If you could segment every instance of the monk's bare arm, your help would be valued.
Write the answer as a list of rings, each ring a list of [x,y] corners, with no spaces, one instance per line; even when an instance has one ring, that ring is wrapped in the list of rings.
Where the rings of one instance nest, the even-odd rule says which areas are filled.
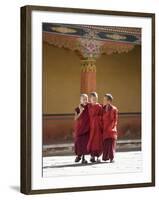
[[[75,112],[75,116],[74,119],[75,121],[78,120],[81,115],[83,111],[81,109],[80,111],[77,115],[77,112]]]
[[[74,120],[76,121],[79,117],[80,115],[79,114],[81,113],[78,114],[75,112]]]

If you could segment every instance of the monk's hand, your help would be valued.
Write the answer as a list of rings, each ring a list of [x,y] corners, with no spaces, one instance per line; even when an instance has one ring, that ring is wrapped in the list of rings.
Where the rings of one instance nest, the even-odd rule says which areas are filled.
[[[80,104],[79,107],[81,113],[82,113],[84,109]]]
[[[81,114],[84,110],[83,106],[81,109],[80,107],[80,109]]]

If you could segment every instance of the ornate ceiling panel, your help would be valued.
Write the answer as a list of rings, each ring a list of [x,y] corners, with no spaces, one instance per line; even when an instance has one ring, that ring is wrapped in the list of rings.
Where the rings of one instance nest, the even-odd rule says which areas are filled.
[[[97,58],[102,54],[106,53],[107,54],[127,52],[131,50],[136,45],[140,45],[141,43],[141,29],[139,28],[117,27],[93,26],[85,25],[75,25],[61,24],[43,23],[43,40],[51,44],[60,48],[66,48],[70,49],[74,51],[78,51],[83,58],[91,58],[89,57]]]

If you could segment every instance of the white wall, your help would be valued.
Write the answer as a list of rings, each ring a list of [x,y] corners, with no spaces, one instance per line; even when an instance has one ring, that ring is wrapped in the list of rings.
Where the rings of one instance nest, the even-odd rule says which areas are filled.
[[[0,197],[16,200],[29,199],[29,200],[34,199],[42,200],[61,199],[69,200],[74,199],[98,199],[96,198],[106,199],[110,198],[112,199],[123,200],[129,198],[129,200],[148,198],[155,200],[157,200],[159,195],[159,172],[156,173],[157,183],[156,188],[147,188],[133,189],[115,190],[92,192],[57,194],[44,195],[26,196],[18,192],[20,178],[19,173],[20,169],[19,164],[20,158],[19,154],[20,150],[20,141],[19,118],[20,120],[19,111],[20,111],[19,106],[19,89],[20,85],[19,76],[20,71],[19,67],[20,53],[20,18],[19,20],[20,12],[19,7],[25,5],[32,4],[36,5],[59,6],[100,9],[129,11],[146,12],[156,12],[156,21],[158,25],[156,29],[156,44],[159,43],[158,37],[159,33],[159,0],[92,0],[82,0],[78,1],[68,0],[27,0],[12,1],[6,0],[1,2],[0,11],[0,24],[1,28],[0,35],[1,61],[0,68],[0,82],[1,80],[0,89],[1,93],[0,102],[0,130],[1,128],[0,151],[1,157],[0,164]],[[159,148],[159,142],[157,142],[156,154],[157,162],[157,169],[159,169],[159,154],[158,156]],[[159,62],[157,55],[156,57],[156,74],[158,79],[159,71],[158,72]],[[156,102],[159,102],[159,93],[156,97]],[[157,48],[156,54],[159,55],[159,44]],[[158,134],[155,141],[159,141]],[[159,129],[158,125],[156,133],[157,133]],[[158,110],[158,104],[155,109]],[[159,89],[157,85],[156,91]]]

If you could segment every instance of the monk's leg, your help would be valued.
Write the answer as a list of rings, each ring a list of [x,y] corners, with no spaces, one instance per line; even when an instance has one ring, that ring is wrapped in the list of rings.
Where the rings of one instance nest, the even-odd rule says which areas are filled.
[[[75,162],[79,162],[81,160],[81,156],[77,155],[75,159]]]
[[[103,142],[103,153],[102,160],[106,161],[110,159],[109,157],[110,147],[110,143],[109,139],[105,139]]]
[[[111,144],[110,153],[109,158],[110,156],[110,162],[114,162],[114,158],[116,147],[116,140],[115,139],[111,139]]]
[[[98,163],[102,161],[98,158],[101,156],[97,156],[96,162],[98,162]]]
[[[79,143],[78,139],[76,139],[75,144],[75,153],[76,155],[75,162],[79,162],[81,159],[81,155],[79,149]]]
[[[75,161],[76,162],[82,161],[81,160],[83,153],[82,138],[83,137],[80,136],[76,137],[75,142],[75,152],[76,156]]]
[[[95,158],[95,157],[92,153],[91,155],[90,162],[94,163],[95,161],[96,163]]]
[[[93,163],[94,162],[101,162],[100,158],[99,160],[100,154],[101,153],[95,152],[91,155],[91,157],[90,161]]]
[[[85,160],[85,155],[82,155],[82,162],[83,164],[87,164],[88,163],[86,159]]]

